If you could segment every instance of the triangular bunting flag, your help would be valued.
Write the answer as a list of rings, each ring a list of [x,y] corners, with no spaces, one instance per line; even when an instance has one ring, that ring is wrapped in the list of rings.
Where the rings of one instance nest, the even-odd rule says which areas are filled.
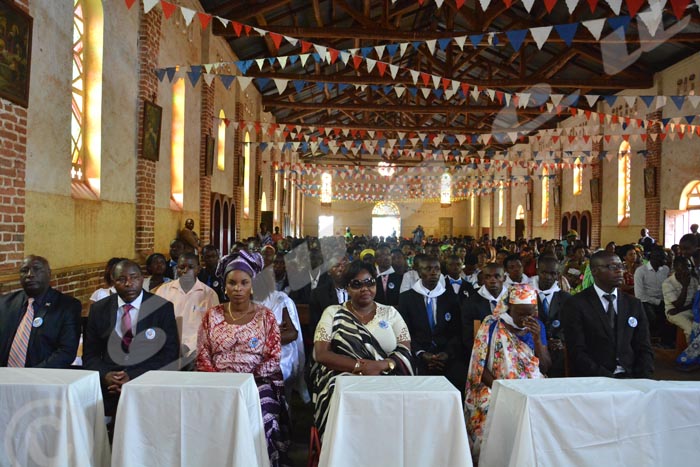
[[[289,80],[287,79],[273,79],[279,94],[281,95],[286,90]]]
[[[558,0],[544,0],[545,7],[548,13],[551,13],[553,8],[557,1]]]
[[[252,81],[253,77],[239,76],[237,78],[241,91],[245,91]]]
[[[534,3],[534,0],[522,0],[523,5],[529,14]]]
[[[188,8],[182,7],[180,7],[181,12],[185,20],[186,25],[189,26],[191,23],[196,13],[196,11]]]
[[[210,74],[206,73],[202,75],[205,81],[208,86],[212,86],[211,85],[213,81],[216,76],[215,74]]]
[[[163,13],[166,19],[169,19],[176,10],[177,6],[174,4],[161,0],[161,7],[163,11]],[[145,0],[144,0],[144,4],[146,3]]]
[[[582,25],[588,29],[591,34],[596,40],[600,40],[602,30],[605,24],[606,18],[591,20],[582,22]]]
[[[127,9],[131,9],[131,8],[135,2],[135,0],[125,0],[125,1],[127,8]]]
[[[566,45],[570,47],[572,44],[573,39],[576,33],[579,24],[577,21],[576,23],[564,24],[554,26],[556,30],[559,35],[564,41]]]
[[[622,39],[624,39],[625,35],[631,19],[630,16],[624,15],[620,16],[608,18],[608,23],[616,34]]]
[[[552,30],[552,26],[542,26],[544,27],[530,28],[530,31],[536,43],[539,50],[541,50],[548,37]]]
[[[471,43],[474,48],[477,48],[480,42],[482,41],[484,34],[480,34],[478,35],[469,35],[469,38]]]
[[[657,8],[652,5],[652,9],[639,13],[638,17],[647,29],[649,33],[652,37],[655,36],[662,19],[662,12]]]
[[[203,30],[205,30],[209,24],[212,18],[212,16],[206,13],[199,12],[197,13],[200,24]]]
[[[233,82],[235,78],[235,76],[231,75],[218,75],[220,80],[226,89],[229,90],[231,85]]]
[[[674,103],[679,111],[681,110],[685,101],[685,96],[670,96],[671,99]]]
[[[572,15],[575,9],[578,4],[579,0],[566,0],[567,9],[568,9],[570,15]]]
[[[160,0],[143,0],[144,9],[144,13],[148,13],[158,4]]]
[[[587,0],[587,2],[589,5],[591,13],[592,13],[595,11],[598,1],[599,0]]]
[[[171,67],[166,69],[166,73],[170,82],[172,83],[176,73],[176,69],[175,67]]]
[[[627,8],[630,17],[634,18],[644,2],[644,0],[626,0]]]
[[[621,6],[622,2],[622,0],[605,0],[615,14],[615,15],[619,15],[620,13]]]
[[[166,70],[167,69],[156,69],[156,74],[159,81],[162,82],[165,76]]]
[[[590,108],[594,107],[595,104],[600,96],[598,95],[585,95],[585,97],[588,103]]]
[[[521,45],[527,34],[528,30],[520,30],[504,31],[512,47],[516,52],[520,49]]]
[[[688,4],[689,4],[689,0],[670,0],[675,17],[680,20],[683,15],[684,14]]]
[[[201,75],[202,66],[191,66],[191,71],[187,72],[187,75],[193,87],[195,87]]]

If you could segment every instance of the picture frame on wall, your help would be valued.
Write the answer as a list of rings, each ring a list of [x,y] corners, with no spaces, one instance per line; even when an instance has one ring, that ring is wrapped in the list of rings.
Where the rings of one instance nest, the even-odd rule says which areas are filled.
[[[645,198],[654,197],[657,195],[656,178],[656,167],[649,167],[644,169],[644,190]]]
[[[159,156],[161,134],[162,112],[162,108],[153,102],[149,101],[144,101],[143,126],[142,149],[142,158],[158,162]]]
[[[212,176],[213,173],[214,157],[216,145],[216,138],[206,134],[205,141],[205,176]]]
[[[600,202],[600,179],[598,178],[593,178],[590,180],[590,184],[591,204],[595,204]]]
[[[33,18],[14,4],[14,0],[0,0],[0,35],[3,40],[0,43],[0,97],[26,108],[28,103],[31,61],[31,50]]]

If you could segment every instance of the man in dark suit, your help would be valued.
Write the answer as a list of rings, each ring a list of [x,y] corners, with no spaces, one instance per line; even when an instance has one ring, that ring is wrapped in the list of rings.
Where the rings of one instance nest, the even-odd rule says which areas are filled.
[[[380,244],[375,251],[375,260],[377,268],[377,283],[375,301],[382,304],[397,307],[399,302],[400,288],[403,277],[403,275],[395,272],[392,263],[391,248],[386,244]]]
[[[462,341],[467,361],[469,361],[473,345],[473,340],[475,331],[474,326],[474,321],[482,321],[486,316],[491,315],[498,301],[506,291],[504,285],[505,276],[503,267],[497,263],[488,263],[483,267],[482,275],[483,285],[470,294],[469,299],[461,303],[460,309],[462,328]]]
[[[445,264],[446,275],[445,279],[446,289],[446,294],[454,299],[461,307],[463,303],[467,302],[475,292],[474,288],[468,280],[463,272],[464,265],[461,258],[457,254],[453,254],[447,257]]]
[[[562,311],[564,303],[572,296],[560,289],[559,284],[560,275],[559,262],[556,257],[543,255],[538,258],[538,276],[531,278],[533,287],[538,290],[538,317],[545,326],[547,336],[548,348],[552,362],[547,374],[550,377],[565,377],[565,350],[562,322]]]
[[[459,305],[445,291],[445,287],[440,281],[440,264],[438,258],[430,257],[420,262],[418,272],[421,279],[414,284],[410,290],[401,293],[399,300],[399,311],[407,325],[411,338],[411,347],[418,364],[418,373],[425,375],[444,375],[462,393],[466,380],[467,369],[465,352],[461,340],[461,321]]]
[[[341,257],[331,259],[328,275],[331,280],[322,282],[319,286],[312,291],[309,303],[309,323],[310,333],[313,334],[319,321],[324,311],[328,306],[341,304],[348,300],[348,296],[343,283],[343,276],[348,264],[348,259],[346,255]],[[311,342],[313,342],[313,335],[311,337]]]
[[[309,304],[312,291],[325,282],[329,281],[328,274],[323,272],[323,256],[320,249],[313,248],[308,251],[308,262],[304,261],[303,249],[300,253],[288,253],[285,257],[285,261],[289,275],[290,285],[292,290],[289,294],[290,298],[297,304]]]
[[[620,292],[619,288],[623,283],[624,266],[618,256],[606,251],[601,251],[591,256],[590,267],[595,283],[572,297],[565,303],[563,311],[563,323],[571,371],[571,376],[602,376],[622,378],[647,378],[652,375],[654,354],[651,345],[647,317],[639,300],[627,294]]]
[[[50,287],[51,270],[46,258],[31,255],[24,260],[19,271],[20,283],[22,290],[11,293],[0,298],[0,366],[15,367],[68,368],[75,359],[79,343],[80,332],[81,306],[80,302],[74,298],[63,294]]]
[[[142,289],[143,277],[139,266],[131,261],[124,259],[113,268],[112,276],[117,293],[101,300],[91,305],[84,342],[83,360],[85,369],[99,371],[103,391],[106,416],[114,415],[122,385],[150,370],[166,369],[170,364],[176,370],[179,353],[179,340],[173,304]]]

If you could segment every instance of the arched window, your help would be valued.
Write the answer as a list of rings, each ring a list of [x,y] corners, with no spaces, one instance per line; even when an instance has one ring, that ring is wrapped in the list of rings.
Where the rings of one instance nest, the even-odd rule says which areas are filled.
[[[525,218],[525,213],[524,209],[522,205],[518,205],[516,209],[516,214],[515,219],[518,220],[524,220]]]
[[[504,220],[504,189],[503,182],[500,183],[498,190],[498,225],[502,227]]]
[[[577,159],[574,166],[573,173],[573,195],[579,195],[582,193],[583,181],[583,170],[578,159]]]
[[[622,222],[630,217],[630,213],[631,197],[630,199],[631,169],[630,146],[627,141],[623,141],[619,147],[618,178],[618,223]]]
[[[401,233],[401,226],[400,211],[397,205],[392,202],[382,201],[376,204],[372,211],[372,236],[382,236],[386,237],[394,235],[398,237]]]
[[[441,206],[446,207],[451,206],[451,187],[452,179],[449,173],[445,173],[441,176],[440,195]]]
[[[543,168],[541,184],[542,195],[541,202],[542,200],[541,211],[541,224],[543,225],[548,222],[549,212],[549,170],[545,167]]]
[[[244,146],[243,150],[244,162],[243,160],[244,165],[243,204],[244,217],[248,219],[250,212],[250,164],[251,166],[250,158],[250,134],[246,130],[244,137]]]
[[[172,86],[173,93],[172,100],[172,124],[171,147],[171,196],[177,207],[182,208],[184,199],[184,166],[185,118],[185,83],[184,78],[179,78]]]
[[[225,170],[225,157],[226,135],[225,112],[221,109],[219,115],[219,120],[217,136],[217,169],[222,171]]]
[[[475,219],[475,199],[476,195],[472,193],[470,197],[470,227],[474,227]]]
[[[321,175],[321,206],[331,206],[333,192],[332,191],[332,174],[326,172]]]
[[[86,183],[98,196],[100,191],[101,153],[102,66],[103,60],[103,9],[101,0],[74,0],[73,19],[72,77],[71,150],[72,163],[71,168],[71,178],[73,182]]]
[[[261,211],[267,211],[267,200],[266,193],[264,192],[262,193],[261,202]]]
[[[700,209],[700,181],[695,181],[688,184],[684,189],[680,199],[680,204],[679,209],[681,210]]]

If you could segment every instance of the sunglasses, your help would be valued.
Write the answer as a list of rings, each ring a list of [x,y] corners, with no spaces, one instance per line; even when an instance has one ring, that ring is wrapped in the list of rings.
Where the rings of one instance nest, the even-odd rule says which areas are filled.
[[[376,286],[376,280],[372,278],[367,278],[369,279],[362,280],[362,281],[355,279],[349,282],[348,287],[355,290],[359,290],[363,288],[364,287],[370,288]]]

